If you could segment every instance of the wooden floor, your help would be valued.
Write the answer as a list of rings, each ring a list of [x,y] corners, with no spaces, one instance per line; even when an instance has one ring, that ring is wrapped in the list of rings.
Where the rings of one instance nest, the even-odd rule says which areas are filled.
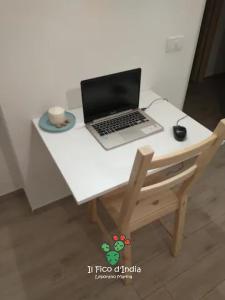
[[[154,300],[190,300],[194,299],[211,300],[218,300],[225,299],[225,187],[224,183],[225,173],[225,146],[220,151],[208,169],[206,174],[195,188],[190,199],[183,250],[180,256],[176,258],[171,257],[168,246],[170,241],[166,232],[159,223],[145,227],[134,234],[132,240],[134,251],[134,263],[141,266],[143,270],[141,274],[135,276],[132,286],[125,287],[120,280],[96,280],[91,276],[87,274],[87,265],[105,265],[105,261],[100,249],[102,238],[98,228],[86,220],[86,205],[78,207],[72,198],[67,198],[34,213],[30,211],[27,201],[23,193],[15,195],[1,197],[0,202],[0,300],[59,300],[102,299],[107,300],[124,299],[135,300],[139,299]],[[172,225],[172,217],[163,220],[169,231]]]

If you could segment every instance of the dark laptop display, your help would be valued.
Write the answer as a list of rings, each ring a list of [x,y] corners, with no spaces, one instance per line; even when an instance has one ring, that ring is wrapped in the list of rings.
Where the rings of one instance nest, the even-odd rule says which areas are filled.
[[[136,69],[109,75],[81,81],[81,87],[83,108],[84,118],[85,123],[93,121],[93,120],[126,110],[138,108],[139,104],[140,85],[141,77],[141,68]]]

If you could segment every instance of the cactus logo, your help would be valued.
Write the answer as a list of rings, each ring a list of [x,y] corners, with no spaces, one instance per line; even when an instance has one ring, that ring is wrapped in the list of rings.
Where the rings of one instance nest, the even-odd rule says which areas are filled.
[[[118,234],[113,236],[114,243],[112,247],[114,249],[111,249],[110,245],[107,243],[106,242],[102,243],[101,248],[104,253],[105,253],[106,261],[112,266],[113,266],[117,265],[120,259],[120,252],[126,247],[124,246],[129,246],[131,242],[130,241],[129,239],[126,239],[125,235],[122,234],[119,238]]]

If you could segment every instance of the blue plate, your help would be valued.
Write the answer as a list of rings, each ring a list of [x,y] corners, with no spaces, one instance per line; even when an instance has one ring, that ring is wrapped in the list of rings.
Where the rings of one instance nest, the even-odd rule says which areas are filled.
[[[65,112],[65,115],[69,122],[68,124],[60,128],[55,127],[55,126],[50,123],[48,117],[48,112],[44,113],[42,117],[40,118],[39,123],[39,127],[45,131],[55,133],[64,132],[74,127],[76,120],[75,116],[71,113],[69,112]]]

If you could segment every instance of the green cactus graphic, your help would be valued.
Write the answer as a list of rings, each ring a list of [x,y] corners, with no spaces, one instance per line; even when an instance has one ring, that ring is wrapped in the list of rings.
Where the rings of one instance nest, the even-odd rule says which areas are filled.
[[[126,245],[130,245],[130,240],[126,240],[125,236],[121,234],[120,241],[117,235],[115,235],[114,234],[113,239],[115,242],[113,245],[114,250],[110,250],[110,245],[107,243],[102,243],[101,247],[102,251],[106,253],[105,256],[108,263],[113,266],[117,264],[119,262],[120,258],[120,254],[119,252],[123,250],[125,246]]]
[[[116,241],[114,244],[114,249],[119,252],[120,251],[124,249],[125,245],[123,241]]]
[[[106,252],[110,251],[110,247],[109,244],[105,243],[104,242],[101,246],[101,249],[105,252]]]
[[[118,263],[120,258],[120,254],[118,252],[114,251],[110,250],[112,251],[109,251],[106,255],[106,259],[109,264],[113,266],[117,264]]]

